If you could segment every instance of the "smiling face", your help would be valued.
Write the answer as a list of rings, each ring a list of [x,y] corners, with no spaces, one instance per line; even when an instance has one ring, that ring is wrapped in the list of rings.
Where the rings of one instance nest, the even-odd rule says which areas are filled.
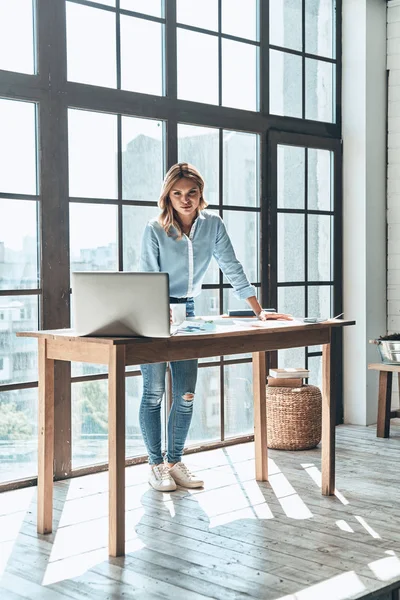
[[[196,218],[201,198],[201,193],[198,185],[192,179],[183,177],[177,180],[172,187],[169,193],[169,198],[173,208],[175,210],[183,224],[189,224]]]

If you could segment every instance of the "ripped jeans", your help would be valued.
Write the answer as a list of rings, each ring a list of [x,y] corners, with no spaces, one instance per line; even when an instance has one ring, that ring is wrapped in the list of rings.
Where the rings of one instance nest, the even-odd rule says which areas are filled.
[[[172,404],[168,419],[167,436],[167,451],[166,458],[169,463],[180,462],[192,418],[194,397],[197,378],[198,360],[185,360],[170,362],[172,381]],[[143,392],[139,414],[139,420],[142,433],[149,457],[149,464],[159,464],[163,462],[161,443],[161,404],[165,389],[166,363],[140,365],[143,378]],[[194,301],[189,297],[186,301],[186,316],[194,316]],[[178,299],[183,303],[185,299]]]

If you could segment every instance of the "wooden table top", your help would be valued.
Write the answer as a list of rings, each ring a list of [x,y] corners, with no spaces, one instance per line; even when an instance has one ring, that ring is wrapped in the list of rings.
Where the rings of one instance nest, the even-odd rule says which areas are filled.
[[[191,341],[202,339],[209,340],[230,337],[236,338],[251,334],[256,337],[271,334],[290,332],[308,332],[314,330],[323,330],[333,327],[340,327],[354,325],[356,321],[340,319],[332,319],[319,323],[307,324],[298,320],[289,321],[279,320],[269,320],[262,322],[254,317],[254,324],[247,321],[242,324],[232,323],[238,319],[230,318],[212,317],[216,324],[216,331],[211,332],[179,333],[166,338],[124,337],[109,337],[81,336],[72,329],[41,330],[33,331],[17,332],[16,335],[20,337],[28,337],[63,340],[67,339],[71,341],[78,340],[82,342],[112,345],[127,345],[138,344],[153,340],[158,342],[167,341],[171,344],[180,344],[182,340]]]

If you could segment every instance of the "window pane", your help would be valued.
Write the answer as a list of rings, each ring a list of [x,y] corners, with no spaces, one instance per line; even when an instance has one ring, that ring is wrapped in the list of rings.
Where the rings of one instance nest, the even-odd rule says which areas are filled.
[[[224,386],[225,408],[225,437],[254,434],[253,399],[252,363],[244,363],[224,367]]]
[[[259,276],[260,251],[259,236],[259,213],[235,211],[224,211],[223,216],[227,231],[232,242],[237,259],[240,261],[250,282],[259,282]],[[228,281],[224,275],[224,282]]]
[[[111,88],[116,88],[116,39],[115,12],[104,10],[67,2],[66,7],[67,31],[67,80]]]
[[[334,47],[334,37],[333,33],[335,14],[335,0],[305,0],[305,15],[306,23],[305,38],[306,52],[312,54],[334,58],[335,54]]]
[[[270,113],[272,114],[302,118],[302,57],[286,53],[270,50]]]
[[[250,308],[246,301],[237,299],[234,295],[233,288],[224,288],[223,293],[223,313],[227,314],[229,310],[249,310]],[[238,353],[240,354],[225,355],[224,358],[226,360],[232,360],[251,358],[251,353]],[[256,296],[260,299],[260,289],[256,287]]]
[[[37,412],[38,400],[38,389],[27,389],[0,393],[0,430],[1,458],[0,483],[12,480],[18,480],[28,477],[37,475],[37,439],[38,433],[37,426],[38,416]]]
[[[37,341],[32,338],[21,338],[16,336],[16,332],[38,330],[38,296],[34,295],[22,296],[0,296],[0,384],[7,384],[31,381],[37,381],[38,376],[37,355]]]
[[[222,39],[222,104],[226,106],[254,111],[258,110],[258,82],[259,78],[258,71],[258,50],[255,46],[230,40]]]
[[[194,402],[193,417],[187,440],[186,447],[197,443],[214,440],[220,440],[220,371],[219,367],[206,367],[199,369],[196,390],[196,398]]]
[[[305,348],[291,348],[284,350],[278,350],[278,362],[279,368],[305,368]]]
[[[278,214],[278,282],[302,281],[305,277],[304,266],[304,216],[293,214]]]
[[[270,24],[269,28],[270,32],[270,44],[300,51],[302,51],[302,29],[300,25],[302,18],[302,0],[272,0],[269,4],[270,9],[269,12]]]
[[[218,41],[217,37],[198,33],[177,28],[177,64],[178,86],[178,98],[188,100],[212,104],[218,104]]]
[[[163,166],[164,162],[163,158],[165,143],[164,123],[160,121],[128,117],[122,117],[122,193],[123,199],[154,201],[158,201],[163,178],[164,170]]]
[[[31,201],[0,199],[0,289],[26,289],[39,287],[38,266],[37,223],[37,202]]]
[[[218,264],[214,257],[213,257],[206,273],[205,277],[203,281],[203,284],[213,284],[218,285],[219,283],[219,274],[220,272]]]
[[[141,247],[141,243],[143,232],[148,221],[153,218],[157,217],[160,213],[159,207],[153,207],[123,206],[123,265],[124,271],[138,271]]]
[[[332,279],[331,264],[331,233],[332,217],[319,215],[308,215],[308,281],[327,281]]]
[[[219,299],[219,291],[212,289],[203,289],[200,295],[195,298],[195,312],[196,316],[215,316],[220,314]]]
[[[157,95],[163,95],[163,62],[162,39],[163,25],[142,19],[121,15],[121,87],[126,90]]]
[[[218,31],[218,0],[177,0],[177,22],[215,31]]]
[[[308,152],[308,208],[316,210],[326,210],[328,211],[333,209],[333,192],[332,188],[333,168],[333,153],[327,150],[314,149],[310,148]]]
[[[36,105],[32,103],[0,99],[0,162],[1,166],[0,173],[0,192],[6,193],[37,194],[36,176],[37,170],[36,141]]]
[[[102,4],[106,6],[115,7],[115,0],[95,0],[97,4]]]
[[[235,296],[232,288],[223,288],[223,314],[228,314],[228,310],[250,310],[250,308],[246,301],[237,299]],[[251,358],[251,353],[241,353],[239,354],[225,355],[224,357],[226,360],[233,359]],[[256,296],[260,299],[260,289],[256,287]]]
[[[219,204],[219,130],[212,128],[178,124],[178,158],[179,162],[187,162],[195,166],[199,171],[203,177],[205,182],[204,197],[208,204]]]
[[[144,444],[139,423],[139,408],[142,395],[143,381],[141,376],[126,377],[126,457],[136,457],[148,454]],[[161,414],[163,417],[164,411],[162,408]]]
[[[2,0],[0,3],[0,69],[30,74],[34,74],[35,70],[34,59],[34,42],[33,5],[32,0],[19,0],[19,2],[13,2],[9,0]]]
[[[260,206],[259,181],[259,135],[224,130],[223,138],[223,201],[225,205],[248,206]]]
[[[321,389],[322,389],[322,356],[317,356],[315,357],[308,357],[308,368],[310,372],[310,376],[308,380],[308,384],[315,385]]]
[[[246,0],[246,3],[241,0],[222,0],[222,32],[228,34],[244,38],[255,40],[259,40],[259,25],[258,16],[259,4],[258,0]]]
[[[69,153],[69,193],[71,197],[106,198],[112,199],[117,198],[117,119],[116,115],[71,109],[68,111]]]
[[[158,17],[163,17],[163,0],[120,0],[120,8],[150,15]]]
[[[305,205],[305,149],[300,147],[278,145],[277,152],[277,165],[278,163],[277,186],[278,190],[277,197],[277,204],[279,208],[304,209]]]
[[[333,80],[334,68],[332,64],[326,62],[305,58],[306,64],[305,63],[306,72],[306,118],[309,119],[327,122],[333,122],[335,118],[334,115],[333,93],[334,85]]]
[[[103,380],[78,383],[73,383],[71,387],[72,429],[72,467],[76,468],[108,461],[108,380]]]
[[[117,230],[117,207],[111,206],[70,203],[70,249],[71,271],[118,271]],[[71,376],[79,376],[107,372],[106,366],[86,363],[72,362]],[[74,327],[74,295],[71,293],[71,327]],[[96,227],[88,228],[88,223],[96,223]]]
[[[282,287],[278,288],[278,306],[277,308],[278,312],[290,314],[296,317],[304,317],[306,313],[305,310],[305,287]]]
[[[70,243],[71,271],[99,271],[118,270],[117,254],[117,206],[70,203]],[[95,227],[87,227],[91,223],[95,223]]]
[[[224,288],[223,293],[223,304],[224,302],[223,310],[224,314],[231,310],[246,310],[250,309],[249,305],[247,304],[245,300],[241,300],[236,297],[232,288]]]
[[[331,311],[331,306],[332,286],[309,286],[308,291],[308,316],[320,318],[328,318],[332,316]]]

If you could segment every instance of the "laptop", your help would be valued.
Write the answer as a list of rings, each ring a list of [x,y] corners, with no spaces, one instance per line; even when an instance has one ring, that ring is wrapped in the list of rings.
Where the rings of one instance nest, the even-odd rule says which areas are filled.
[[[168,273],[160,272],[154,273],[132,272],[73,272],[71,276],[73,328],[80,336],[95,336],[128,337],[132,336],[155,337],[170,337],[169,280]]]

